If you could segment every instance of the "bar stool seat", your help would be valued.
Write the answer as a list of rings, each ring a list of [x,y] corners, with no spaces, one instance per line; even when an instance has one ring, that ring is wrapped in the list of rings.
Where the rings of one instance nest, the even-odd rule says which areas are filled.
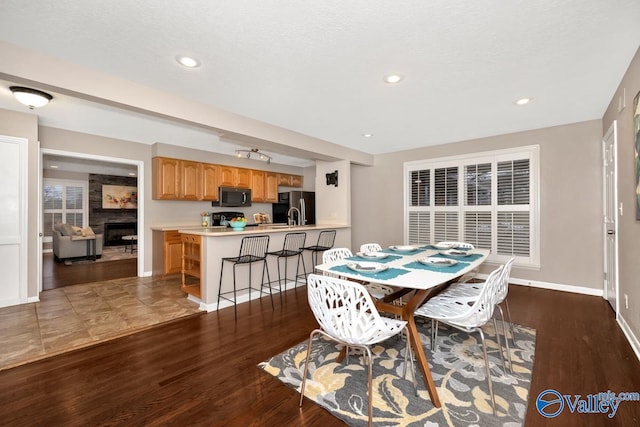
[[[278,286],[281,303],[282,301],[282,282],[284,279],[286,291],[286,285],[288,266],[288,258],[297,257],[296,264],[296,270],[294,278],[294,287],[297,287],[299,274],[299,267],[302,260],[303,273],[306,278],[306,270],[302,256],[303,249],[306,238],[306,232],[292,232],[286,234],[284,239],[283,248],[280,250],[268,252],[267,255],[271,255],[276,257],[278,272]],[[280,265],[280,260],[284,257],[284,278],[282,277]],[[271,281],[269,285],[271,288]]]
[[[249,300],[251,300],[251,290],[254,289],[252,285],[252,264],[261,262],[263,263],[262,276],[260,289],[256,289],[261,293],[266,293],[263,289],[265,284],[264,277],[266,272],[268,284],[270,281],[269,272],[266,257],[269,241],[269,235],[259,235],[255,236],[247,236],[242,239],[238,257],[228,257],[222,258],[222,261],[218,294],[218,310],[220,307],[220,298],[234,303],[234,316],[237,320],[237,291],[249,290]],[[222,292],[222,286],[224,267],[226,262],[233,263],[233,290]],[[239,265],[249,265],[249,282],[247,286],[238,289],[236,281],[236,267]],[[271,303],[273,308],[273,300],[270,285],[269,292],[271,299]],[[233,294],[232,298],[229,294]]]

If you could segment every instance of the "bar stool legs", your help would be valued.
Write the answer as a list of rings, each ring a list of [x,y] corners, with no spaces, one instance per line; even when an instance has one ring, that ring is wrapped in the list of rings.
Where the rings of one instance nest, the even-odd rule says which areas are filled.
[[[252,280],[252,267],[254,263],[263,263],[261,286],[259,290],[260,294],[265,293],[264,289],[264,277],[266,272],[268,282],[270,282],[270,277],[266,260],[266,256],[269,240],[269,235],[260,235],[256,236],[247,236],[242,239],[238,257],[232,257],[222,258],[217,307],[220,308],[220,302],[221,298],[234,303],[234,316],[237,321],[237,292],[241,290],[249,290],[249,300],[251,300]],[[222,292],[222,285],[225,261],[233,264],[233,289],[230,291]],[[248,265],[249,271],[249,285],[238,290],[236,276],[236,267],[242,264]],[[272,307],[274,307],[272,293],[269,285],[269,291]],[[233,294],[232,298],[228,296],[229,294]]]

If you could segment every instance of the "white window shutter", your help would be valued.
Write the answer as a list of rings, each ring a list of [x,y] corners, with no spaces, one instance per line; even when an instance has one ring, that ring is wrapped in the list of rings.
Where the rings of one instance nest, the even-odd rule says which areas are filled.
[[[408,240],[408,244],[427,244],[431,242],[430,235],[430,212],[426,211],[418,212],[410,212],[409,215]]]

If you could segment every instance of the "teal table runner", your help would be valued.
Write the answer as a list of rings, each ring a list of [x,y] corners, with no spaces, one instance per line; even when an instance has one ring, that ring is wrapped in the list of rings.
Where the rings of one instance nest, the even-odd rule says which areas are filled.
[[[435,255],[431,255],[431,257],[438,257],[442,258],[453,259],[459,262],[463,262],[465,263],[472,262],[482,257],[484,255],[480,254],[471,254],[463,257],[457,256],[450,256],[439,254],[433,254]]]
[[[469,266],[469,264],[465,262],[458,262],[457,264],[450,266],[438,266],[423,264],[417,261],[414,261],[407,264],[403,265],[403,267],[411,269],[418,269],[425,270],[447,274],[456,273]]]
[[[345,259],[350,261],[361,262],[366,262],[387,263],[401,258],[401,256],[395,255],[389,255],[388,257],[380,259],[378,258],[368,257],[354,256],[346,258]]]
[[[349,268],[345,265],[339,265],[330,268],[330,270],[340,273],[358,274],[360,276],[364,278],[369,277],[378,280],[389,280],[405,274],[410,272],[409,270],[398,268],[393,268],[393,267],[381,272],[373,274],[369,274],[357,272]]]

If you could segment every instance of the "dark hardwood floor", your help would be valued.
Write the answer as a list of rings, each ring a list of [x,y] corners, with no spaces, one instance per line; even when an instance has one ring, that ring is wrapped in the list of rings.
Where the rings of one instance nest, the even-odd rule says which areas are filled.
[[[15,426],[152,426],[156,425],[195,426],[331,426],[344,424],[309,400],[299,409],[297,393],[256,367],[258,363],[306,338],[315,323],[307,304],[305,287],[286,292],[283,305],[276,299],[276,307],[273,311],[268,298],[239,305],[237,323],[232,308],[178,321],[92,347],[0,372],[0,424]],[[535,399],[542,390],[555,389],[564,394],[587,394],[610,390],[615,392],[640,391],[640,364],[613,318],[612,311],[602,298],[511,285],[509,297],[513,322],[537,328],[536,353],[526,421],[526,426],[637,426],[640,419],[640,402],[623,402],[612,420],[601,414],[587,415],[570,414],[566,409],[558,418],[546,419],[536,412]]]
[[[137,259],[134,258],[104,262],[93,262],[84,264],[78,263],[68,266],[61,262],[56,262],[52,253],[45,253],[43,256],[42,275],[43,273],[42,283],[44,291],[70,285],[95,282],[121,278],[132,277],[137,276]]]

